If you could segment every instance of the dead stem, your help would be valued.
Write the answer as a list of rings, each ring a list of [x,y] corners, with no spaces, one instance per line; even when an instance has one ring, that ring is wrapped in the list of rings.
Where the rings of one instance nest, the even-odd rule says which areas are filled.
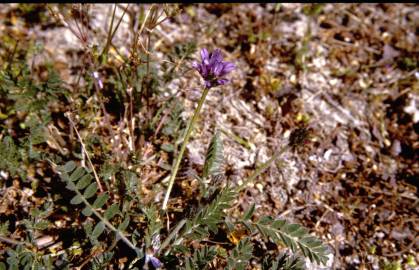
[[[66,113],[66,116],[69,120],[71,125],[76,133],[83,150],[83,151],[87,157],[89,164],[92,170],[96,181],[101,192],[104,192],[104,190],[100,182],[98,175],[94,166],[90,158],[90,156],[80,135],[77,128],[76,128],[75,124],[72,119],[70,112]]]

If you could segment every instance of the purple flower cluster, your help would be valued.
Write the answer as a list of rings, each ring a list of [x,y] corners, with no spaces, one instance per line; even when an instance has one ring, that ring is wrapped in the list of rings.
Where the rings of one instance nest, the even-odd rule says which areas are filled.
[[[156,252],[160,249],[161,245],[160,238],[160,234],[156,233],[152,235],[152,243],[151,241],[152,247],[152,251],[148,252],[146,252],[145,257],[145,265],[149,265],[151,263],[154,269],[158,269],[163,266],[162,262],[157,258],[154,256]]]
[[[205,81],[205,86],[208,88],[214,87],[220,85],[224,85],[230,81],[224,77],[236,67],[232,62],[223,61],[223,57],[219,49],[214,50],[213,52],[209,53],[207,49],[201,49],[201,63],[194,62],[192,66],[200,73],[202,77]]]
[[[161,268],[163,265],[159,259],[150,254],[146,254],[145,257],[145,265],[149,265],[151,263],[155,269]]]

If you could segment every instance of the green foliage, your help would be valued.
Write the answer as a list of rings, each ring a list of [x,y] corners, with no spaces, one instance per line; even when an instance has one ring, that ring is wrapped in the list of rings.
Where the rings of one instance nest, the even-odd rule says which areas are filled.
[[[202,177],[202,181],[199,177],[201,184],[201,193],[203,198],[207,199],[213,196],[218,193],[222,183],[221,181],[224,179],[224,170],[223,166],[224,164],[223,147],[223,143],[220,132],[217,130],[213,136],[210,143],[206,154]]]
[[[126,195],[130,197],[130,199],[139,199],[139,192],[138,190],[140,186],[140,179],[138,179],[137,174],[131,171],[127,170],[123,170],[122,173],[122,175],[126,189]]]
[[[166,71],[163,76],[163,80],[166,82],[169,82],[175,78],[180,73],[178,69],[184,68],[183,62],[191,60],[193,54],[196,50],[196,42],[190,42],[186,43],[180,43],[175,45],[172,49],[172,51],[167,54],[168,59],[172,62],[170,65],[166,64],[163,64],[163,67]]]
[[[47,105],[52,101],[57,101],[60,96],[68,94],[68,90],[62,87],[62,82],[58,74],[51,66],[47,66],[48,76],[45,81],[41,82],[35,81],[29,68],[26,64],[17,65],[17,72],[9,71],[11,72],[3,71],[0,74],[0,87],[1,91],[7,94],[7,98],[14,101],[14,110],[26,112],[41,113],[42,115],[49,114]]]
[[[106,227],[106,221],[110,221],[115,215],[121,215],[118,204],[113,204],[105,210],[103,216],[99,214],[98,210],[103,208],[109,199],[109,193],[102,193],[97,196],[96,197],[98,189],[97,184],[94,180],[93,176],[82,167],[77,166],[74,161],[70,161],[62,166],[57,167],[57,170],[61,172],[60,178],[67,183],[66,187],[70,190],[75,191],[76,195],[71,199],[70,203],[74,205],[85,204],[85,208],[83,209],[82,214],[89,217],[93,213],[101,220],[92,230],[92,225],[86,225],[85,229],[92,241],[96,242],[99,237],[104,231]],[[124,224],[125,229],[129,224]],[[112,227],[111,230],[119,230]],[[90,204],[89,200],[94,202]]]
[[[157,211],[156,207],[153,205],[148,208],[144,209],[144,212],[147,218],[148,222],[148,224],[145,237],[146,247],[152,247],[155,249],[159,249],[160,247],[160,239],[159,241],[160,235],[160,229],[162,228],[162,224]]]
[[[105,181],[107,191],[98,192],[98,179],[88,170],[71,161],[55,168],[72,196],[62,205],[56,205],[57,193],[42,199],[49,202],[39,208],[31,207],[27,216],[19,221],[26,233],[16,233],[22,238],[10,247],[1,258],[7,258],[8,269],[55,269],[54,261],[72,262],[65,251],[62,259],[38,249],[34,240],[40,234],[49,234],[53,223],[48,220],[49,215],[58,208],[67,211],[70,207],[81,210],[82,215],[68,223],[83,228],[88,238],[79,245],[85,257],[84,244],[93,250],[89,255],[89,269],[105,269],[114,263],[113,256],[121,252],[112,252],[120,238],[143,259],[144,252],[154,252],[153,256],[163,259],[172,258],[187,269],[211,269],[211,264],[221,259],[228,269],[245,269],[253,255],[253,244],[248,236],[242,239],[235,246],[225,249],[212,245],[211,238],[241,223],[250,231],[284,244],[294,252],[298,252],[318,263],[326,263],[326,249],[317,238],[313,237],[301,226],[267,218],[255,222],[251,221],[256,208],[254,204],[239,218],[230,217],[228,211],[239,196],[239,191],[228,184],[226,188],[212,183],[200,190],[196,199],[185,205],[194,209],[173,227],[171,221],[178,220],[176,211],[159,212],[159,204],[150,203],[146,206],[139,195],[142,190],[137,173],[143,162],[127,157],[128,162],[116,163],[110,148],[100,136],[108,123],[102,120],[103,105],[108,109],[110,104],[119,107],[112,112],[108,111],[111,123],[109,130],[112,135],[114,119],[121,120],[120,126],[126,128],[120,116],[129,111],[125,104],[133,103],[132,113],[135,126],[133,132],[150,139],[150,147],[163,150],[155,153],[161,161],[169,163],[171,155],[176,154],[178,144],[181,139],[185,123],[181,116],[184,110],[182,101],[173,95],[160,106],[154,105],[163,103],[156,96],[168,90],[167,82],[177,78],[190,67],[184,63],[191,60],[196,50],[196,42],[175,45],[166,57],[171,61],[164,61],[159,68],[163,68],[163,76],[148,53],[124,58],[127,62],[118,67],[110,65],[106,61],[112,57],[106,52],[107,57],[99,57],[86,50],[82,56],[93,61],[83,75],[87,86],[73,88],[71,94],[66,88],[52,65],[38,67],[28,65],[29,55],[33,57],[41,51],[37,48],[23,49],[20,43],[9,37],[10,44],[0,44],[0,52],[10,58],[4,63],[0,72],[0,120],[7,119],[7,125],[2,123],[0,151],[0,169],[25,179],[29,166],[45,178],[45,184],[54,181],[42,164],[31,164],[33,160],[40,161],[51,156],[54,162],[61,165],[61,161],[83,156],[73,150],[80,142],[66,141],[66,147],[73,156],[55,155],[52,150],[42,151],[47,146],[46,127],[53,121],[61,129],[69,128],[59,115],[70,109],[78,117],[84,132],[92,132],[90,122],[99,118],[100,123],[85,142],[101,180]],[[218,130],[212,138],[207,151],[201,179],[204,184],[223,175],[223,142]],[[266,262],[266,269],[301,269],[301,258],[283,255]],[[94,78],[90,75],[93,67],[100,73],[104,83],[103,91],[94,91]],[[307,43],[303,45],[296,58],[299,65],[304,65]],[[21,12],[32,14],[39,9],[30,5],[20,6]],[[249,39],[256,41],[266,41],[268,33],[260,32]],[[5,237],[10,234],[8,221],[0,225],[0,233]],[[107,40],[106,51],[113,50],[112,33]],[[80,17],[84,10],[71,10]],[[191,252],[191,242],[200,246]],[[133,229],[129,239],[123,232]],[[157,182],[153,189],[159,190],[162,186]],[[39,74],[34,72],[34,67],[44,71]],[[0,263],[0,270],[7,267],[4,263]],[[13,46],[17,47],[17,58],[14,54]],[[98,152],[92,145],[100,145]],[[69,140],[73,138],[71,134],[64,139]],[[173,230],[166,232],[166,225]],[[166,237],[161,245],[160,238]],[[67,269],[65,263],[60,269]],[[80,18],[73,17],[75,23]],[[147,136],[156,132],[157,136]],[[20,128],[9,128],[16,125]]]
[[[244,270],[252,256],[253,248],[253,244],[251,243],[249,238],[245,238],[241,240],[240,241],[235,248],[231,251],[230,255],[227,260],[227,265],[226,270]]]
[[[169,250],[173,252],[178,251],[185,254],[189,252],[187,247],[180,244],[184,239],[196,240],[200,241],[208,237],[210,233],[217,234],[220,224],[223,223],[226,214],[225,210],[229,208],[236,197],[237,193],[232,187],[226,187],[207,205],[201,208],[197,214],[190,220],[186,220],[182,221],[174,228],[169,237],[175,237],[175,239],[172,246],[169,246]],[[191,266],[198,263],[197,261],[189,261]],[[177,231],[183,227],[183,229],[178,235]],[[166,244],[163,244],[164,247]]]
[[[47,219],[53,210],[53,203],[47,202],[39,208],[35,208],[30,211],[28,217],[21,220],[21,224],[25,227],[24,241],[15,241],[8,230],[8,221],[3,224],[0,229],[0,235],[2,235],[6,238],[10,238],[14,243],[10,248],[6,249],[7,258],[6,261],[9,267],[8,269],[53,269],[53,261],[50,255],[41,250],[36,248],[37,244],[36,242],[37,235],[44,234],[42,231],[50,228],[51,223]]]
[[[310,261],[325,264],[329,258],[327,257],[328,251],[327,247],[323,245],[321,241],[315,237],[310,235],[306,229],[300,225],[296,224],[291,224],[283,220],[275,220],[270,217],[264,217],[253,224],[256,228],[265,238],[269,238],[276,243],[282,242],[295,253],[299,249],[305,257],[309,258]]]
[[[188,270],[204,270],[209,269],[209,265],[212,260],[216,257],[217,253],[216,248],[213,246],[209,246],[205,245],[199,249],[196,249],[193,254],[192,257],[186,257],[185,262],[185,269]]]
[[[255,210],[255,206],[257,205],[253,204],[252,205],[244,214],[242,218],[243,221],[247,221],[250,220],[253,215]]]
[[[118,225],[117,229],[120,231],[125,231],[129,225],[130,221],[130,218],[128,214],[123,221],[123,222]]]
[[[14,270],[22,269],[26,270],[33,269],[40,269],[39,266],[40,266],[33,254],[32,252],[24,248],[23,246],[19,245],[15,250],[9,249],[7,251],[8,256],[7,260],[8,266],[9,264],[9,269]]]
[[[400,261],[389,261],[385,259],[386,260],[380,261],[380,263],[381,269],[386,270],[402,270],[402,267]]]
[[[10,223],[9,221],[5,221],[4,223],[0,223],[0,235],[5,235],[9,234],[9,230],[8,230]]]
[[[30,217],[27,219],[23,219],[22,222],[26,227],[29,234],[30,235],[36,231],[41,231],[47,229],[50,224],[50,223],[47,219],[48,216],[52,213],[53,209],[53,204],[51,203],[46,203],[43,207],[43,209],[36,208],[31,211],[30,213]]]
[[[22,269],[25,270],[29,270],[36,269],[34,270],[54,269],[52,259],[50,255],[43,255],[42,252],[38,252],[32,249],[27,248],[24,244],[19,244],[14,248],[10,248],[6,250],[8,256],[6,260],[9,267],[8,269],[18,270]],[[6,269],[6,265],[2,262],[0,262],[0,269]],[[62,269],[67,269],[66,267]]]
[[[19,154],[18,148],[15,144],[12,138],[8,136],[7,136],[5,137],[4,137],[0,145],[0,156],[2,157],[0,160],[0,169],[8,171],[13,175],[19,172],[20,170],[19,165],[20,167],[20,162],[22,158],[20,152]]]
[[[0,72],[0,91],[1,97],[0,118],[10,120],[11,122],[17,120],[21,130],[17,130],[11,134],[14,138],[19,138],[14,140],[8,135],[10,128],[2,130],[3,139],[0,145],[0,169],[10,172],[12,176],[18,175],[26,182],[27,165],[32,161],[41,159],[51,153],[43,153],[37,150],[36,146],[46,142],[44,128],[51,120],[51,113],[49,109],[49,105],[55,102],[59,102],[61,98],[68,95],[68,90],[62,86],[63,84],[58,74],[51,65],[47,64],[46,69],[42,78],[37,78],[37,74],[28,65],[26,61],[29,55],[39,53],[39,49],[35,46],[13,40],[15,44],[2,44],[0,48],[4,46],[6,51],[10,51],[14,46],[14,54],[11,55],[4,67]],[[6,35],[2,40],[9,38]],[[30,46],[22,48],[25,44]]]
[[[113,204],[105,211],[104,215],[105,219],[110,220],[116,215],[119,214],[121,214],[119,210],[119,205],[117,204]]]
[[[184,43],[176,44],[173,48],[173,53],[168,55],[168,56],[171,61],[175,61],[177,57],[178,58],[186,60],[191,60],[192,58],[192,54],[195,53],[196,49],[197,49],[196,44],[195,42],[187,42],[189,43]]]
[[[184,110],[183,106],[179,101],[178,99],[174,98],[167,106],[170,111],[168,118],[164,125],[162,129],[162,134],[163,134],[172,138],[177,138],[180,134],[183,129],[182,129],[185,124],[182,118],[181,119],[181,114]],[[157,122],[158,117],[157,119],[158,114],[156,114],[156,118],[155,122]]]
[[[222,168],[224,159],[223,154],[223,144],[220,133],[218,130],[213,137],[208,148],[205,160],[203,174],[203,178],[206,178],[210,176],[214,176],[218,175],[223,174]]]
[[[106,269],[106,267],[110,264],[111,260],[114,255],[114,252],[104,252],[94,257],[92,263],[92,270],[99,270]]]
[[[419,64],[419,59],[418,61],[417,57],[412,56],[410,57],[402,57],[399,59],[398,59],[397,63],[400,68],[400,69],[409,71],[417,69]]]
[[[102,234],[105,228],[105,224],[101,221],[102,222],[97,223],[90,236],[91,238],[96,239]]]
[[[200,261],[209,261],[212,257],[203,260],[204,256],[209,250],[205,249],[191,257],[187,256],[189,250],[187,246],[179,244],[185,239],[200,241],[218,233],[219,229],[225,224],[229,231],[234,230],[234,224],[228,216],[226,210],[229,209],[239,194],[237,189],[228,186],[221,189],[217,189],[213,199],[207,198],[207,205],[202,205],[195,216],[191,219],[185,221],[185,225],[183,229],[173,242],[172,252],[180,252],[186,255],[185,263],[186,269],[199,269]],[[278,244],[282,243],[291,249],[293,253],[299,252],[313,262],[325,264],[327,260],[327,256],[328,251],[321,241],[310,235],[306,229],[297,224],[292,224],[288,223],[284,220],[274,220],[269,217],[264,217],[253,223],[252,218],[256,208],[254,203],[235,223],[240,223],[244,225],[246,229],[254,234],[258,232],[262,234],[266,240],[270,239]],[[253,244],[250,242],[250,238],[243,238],[237,245],[226,257],[227,265],[227,269],[245,269],[249,261],[252,257]],[[217,172],[223,161],[222,148],[222,141],[217,133],[211,141],[208,151],[204,168],[204,174],[211,175],[210,172]],[[298,257],[291,257],[287,255],[283,255],[276,258],[271,258],[264,261],[265,269],[303,269],[303,261]],[[177,227],[170,233],[177,234]],[[177,226],[184,226],[180,222]],[[217,168],[212,171],[211,168]]]
[[[305,4],[302,11],[303,11],[304,14],[308,16],[316,16],[322,13],[323,12],[324,4]]]
[[[218,233],[218,224],[223,221],[223,220],[226,215],[225,210],[231,207],[233,200],[235,200],[238,194],[234,189],[230,187],[225,187],[209,205],[202,208],[192,222],[195,232],[200,233],[204,233],[204,235],[209,231],[214,233]]]
[[[109,195],[107,193],[103,193],[101,194],[97,197],[92,205],[95,208],[101,208],[105,205],[109,198]]]
[[[15,142],[12,137],[6,135],[0,143],[0,156],[2,157],[0,160],[0,169],[7,171],[13,176],[19,175],[22,179],[26,179],[26,170],[25,166],[32,160],[42,160],[42,157],[41,153],[33,148],[38,144],[45,142],[44,131],[43,133],[44,126],[38,123],[38,127],[30,127],[28,135],[24,137],[20,138],[18,142]]]
[[[279,255],[276,259],[272,259],[271,256],[267,256],[264,260],[262,266],[262,270],[303,270],[304,268],[304,262],[300,257],[296,256],[291,256],[285,253]]]

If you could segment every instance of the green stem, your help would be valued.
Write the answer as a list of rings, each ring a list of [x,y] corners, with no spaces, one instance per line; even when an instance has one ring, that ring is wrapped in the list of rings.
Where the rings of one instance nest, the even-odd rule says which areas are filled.
[[[251,150],[251,144],[249,142],[237,135],[232,132],[230,132],[224,129],[221,129],[221,132],[225,134],[227,136],[231,138],[238,143],[243,146],[250,150]]]
[[[288,144],[284,146],[278,151],[267,161],[257,168],[251,176],[244,181],[241,185],[237,187],[237,191],[240,191],[244,189],[247,185],[247,184],[252,182],[261,174],[267,169],[271,166],[271,164],[279,158],[288,148],[289,147]]]
[[[177,237],[180,230],[185,224],[187,220],[188,219],[184,219],[180,221],[173,230],[168,236],[165,240],[161,245],[157,253],[156,253],[157,255],[169,245],[171,240],[175,237]]]
[[[198,119],[199,113],[202,107],[207,95],[209,91],[209,88],[205,87],[197,106],[191,119],[188,124],[185,137],[173,168],[171,176],[169,180],[169,185],[163,203],[162,210],[166,210],[167,209],[167,205],[174,182],[185,150],[189,139],[196,121]]]
[[[87,200],[76,187],[74,191],[79,195],[86,206],[88,206],[95,215],[111,230],[115,232],[128,246],[136,252],[138,253],[138,249],[124,234],[124,233],[116,228],[97,211]],[[76,186],[73,183],[74,187]]]

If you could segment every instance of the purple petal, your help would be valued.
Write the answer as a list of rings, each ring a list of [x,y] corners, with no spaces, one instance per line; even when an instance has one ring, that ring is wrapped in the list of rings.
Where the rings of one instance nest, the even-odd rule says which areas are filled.
[[[205,78],[208,76],[209,71],[209,67],[203,64],[201,66],[200,64],[200,69],[199,71],[202,77]]]
[[[223,58],[221,52],[221,50],[219,49],[217,49],[213,51],[210,58],[212,58],[209,60],[213,62],[212,63],[222,62]]]
[[[202,69],[202,64],[198,63],[199,62],[194,62],[192,65],[192,67],[196,70],[201,74],[202,74],[202,73],[203,67]]]
[[[203,62],[207,61],[205,60],[209,61],[209,54],[207,49],[205,48],[203,48],[200,53],[201,53],[201,57],[202,61]]]
[[[229,62],[224,62],[223,65],[223,73],[226,74],[230,72],[234,69],[235,69],[235,65],[233,63]]]
[[[146,254],[145,257],[145,264],[148,265],[151,261],[151,265],[152,264],[154,268],[158,269],[158,268],[162,267],[163,264],[162,264],[160,260],[152,255]]]
[[[152,243],[151,241],[152,247],[154,252],[156,252],[160,249],[161,243],[160,234],[156,233],[154,235],[153,233],[152,239]]]
[[[229,80],[227,79],[222,78],[224,79],[218,79],[217,82],[219,85],[223,85],[229,82]]]
[[[225,78],[225,74],[226,75],[237,67],[231,62],[223,61],[222,53],[220,49],[216,49],[210,53],[209,53],[207,49],[203,48],[200,52],[202,60],[201,62],[193,62],[192,67],[198,71],[205,82],[205,87],[210,88],[219,85],[223,85],[229,82],[229,80]]]
[[[211,88],[212,86],[211,82],[207,80],[205,80],[205,87],[207,88]]]
[[[162,263],[157,258],[153,256],[150,256],[150,261],[152,264],[154,268],[158,268],[162,267]]]
[[[213,66],[213,74],[218,77],[219,75],[220,77],[220,75],[223,70],[223,63],[215,63]]]

